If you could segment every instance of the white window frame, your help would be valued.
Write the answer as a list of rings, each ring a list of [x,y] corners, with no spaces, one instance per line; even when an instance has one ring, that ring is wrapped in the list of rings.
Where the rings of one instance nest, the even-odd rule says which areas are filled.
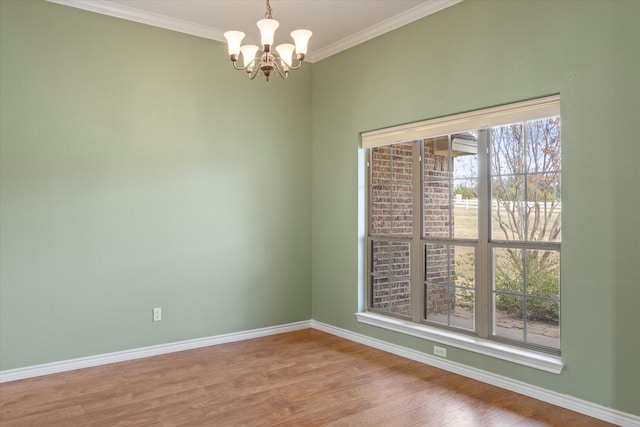
[[[467,131],[471,129],[486,129],[490,127],[560,115],[560,95],[546,97],[464,113],[361,133],[362,150],[411,141],[420,140]],[[366,310],[355,314],[358,321],[370,325],[485,355],[557,374],[561,372],[564,365],[560,356],[463,333],[450,329],[443,329]],[[365,239],[365,245],[369,246],[368,239]],[[364,270],[368,276],[369,272],[366,267]],[[367,278],[364,285],[369,287]],[[370,250],[367,246],[365,253]]]

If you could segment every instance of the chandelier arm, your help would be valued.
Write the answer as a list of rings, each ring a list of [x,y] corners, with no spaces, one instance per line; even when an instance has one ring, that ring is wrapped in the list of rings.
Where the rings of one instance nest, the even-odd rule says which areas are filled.
[[[260,65],[262,64],[258,64],[256,67],[254,63],[254,67],[251,72],[248,72],[248,74],[249,80],[253,80],[259,73],[261,69],[260,70]]]
[[[300,68],[301,68],[301,67],[303,63],[303,61],[299,61],[298,64],[299,65],[293,66],[294,65],[289,66],[289,69],[292,70],[296,70]]]
[[[235,70],[246,70],[246,67],[239,67],[236,65],[236,61],[232,61],[233,66]]]
[[[282,79],[287,79],[288,75],[288,69],[286,68],[283,69],[278,63],[282,60],[278,57],[275,57],[274,66],[274,68]]]

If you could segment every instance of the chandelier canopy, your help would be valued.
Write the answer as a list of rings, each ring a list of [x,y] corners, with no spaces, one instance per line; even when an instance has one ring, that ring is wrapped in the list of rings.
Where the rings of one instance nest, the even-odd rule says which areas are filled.
[[[260,30],[262,49],[260,56],[256,55],[260,49],[257,45],[240,45],[245,35],[242,31],[228,31],[223,34],[227,40],[230,58],[236,70],[244,70],[252,81],[261,71],[268,82],[270,76],[274,71],[282,78],[287,79],[290,70],[295,70],[300,68],[307,52],[308,41],[312,34],[309,30],[301,29],[291,32],[295,45],[289,43],[281,44],[275,48],[277,55],[273,54],[271,48],[273,44],[275,32],[280,23],[272,17],[272,10],[269,0],[266,0],[266,6],[265,19],[258,20],[257,25]],[[240,53],[242,53],[243,64],[242,68],[237,65]],[[293,54],[295,50],[297,60],[297,64],[293,64]]]

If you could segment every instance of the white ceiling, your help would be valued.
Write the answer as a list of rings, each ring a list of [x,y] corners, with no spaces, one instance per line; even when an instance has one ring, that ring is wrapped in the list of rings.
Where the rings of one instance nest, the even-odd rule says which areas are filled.
[[[448,7],[463,0],[270,0],[274,18],[281,23],[276,33],[275,44],[289,42],[287,34],[296,29],[303,28],[311,30],[313,35],[309,43],[309,53],[307,59],[312,62],[320,60],[382,34]],[[224,42],[223,32],[229,30],[241,30],[247,35],[246,42],[259,44],[259,32],[255,23],[265,15],[266,4],[263,0],[48,0],[53,2],[207,38]]]

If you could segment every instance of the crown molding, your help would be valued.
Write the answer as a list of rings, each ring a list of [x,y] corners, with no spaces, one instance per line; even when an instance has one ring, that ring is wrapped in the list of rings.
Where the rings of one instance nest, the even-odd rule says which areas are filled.
[[[218,41],[225,41],[222,30],[207,26],[138,9],[111,2],[107,0],[98,1],[94,0],[46,0],[49,2],[72,7],[127,20],[149,25],[200,37]]]
[[[464,0],[430,0],[422,4],[365,29],[341,40],[325,47],[314,51],[310,62],[318,61],[343,51],[415,21],[454,5]]]
[[[134,8],[105,0],[98,1],[94,0],[46,0],[50,2],[127,20],[221,42],[226,42],[223,30]],[[429,0],[422,4],[327,46],[311,52],[305,59],[306,62],[313,62],[321,60],[350,48],[393,30],[463,1],[464,0]]]

